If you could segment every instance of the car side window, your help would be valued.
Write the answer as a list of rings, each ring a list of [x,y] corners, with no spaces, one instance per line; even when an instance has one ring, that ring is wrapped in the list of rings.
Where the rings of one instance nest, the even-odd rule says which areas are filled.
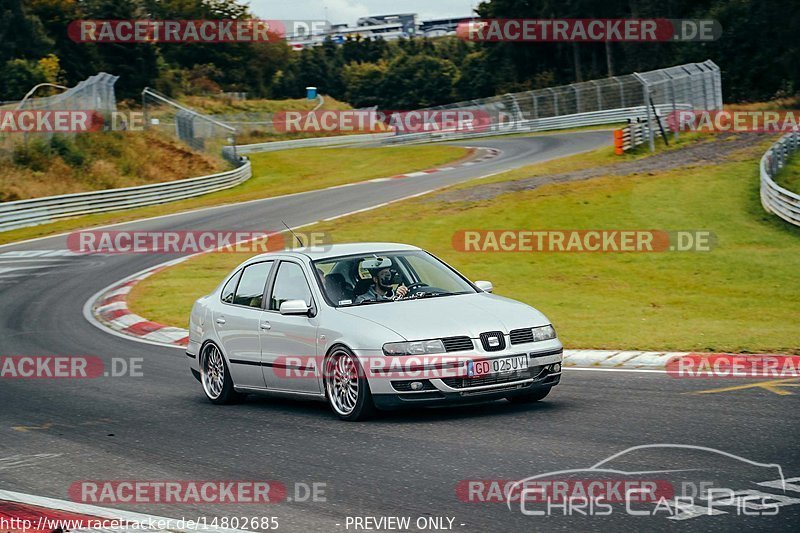
[[[269,309],[275,311],[279,311],[281,303],[291,300],[300,300],[305,301],[306,305],[311,306],[312,296],[307,281],[306,277],[301,266],[295,263],[289,262],[282,262],[279,267],[273,286]]]
[[[267,280],[273,265],[272,261],[267,262],[257,263],[248,266],[242,271],[241,279],[235,292],[233,304],[256,308],[261,308],[263,300],[263,296]]]
[[[235,291],[243,270],[238,270],[230,279],[223,288],[221,292],[221,302],[231,304],[234,302]]]

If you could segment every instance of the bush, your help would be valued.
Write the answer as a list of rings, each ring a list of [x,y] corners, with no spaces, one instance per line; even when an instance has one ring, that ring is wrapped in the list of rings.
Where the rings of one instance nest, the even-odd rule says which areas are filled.
[[[72,140],[64,136],[54,135],[50,141],[50,146],[55,154],[59,155],[70,167],[82,167],[86,160],[86,156],[75,144]]]
[[[13,162],[18,165],[25,167],[36,172],[43,172],[49,167],[50,154],[49,145],[40,139],[35,139],[18,145],[14,149],[12,155]]]

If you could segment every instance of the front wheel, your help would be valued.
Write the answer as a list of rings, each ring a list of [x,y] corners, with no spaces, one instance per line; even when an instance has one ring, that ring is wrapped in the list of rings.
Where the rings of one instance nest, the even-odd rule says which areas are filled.
[[[324,366],[324,379],[326,396],[331,407],[340,419],[347,421],[357,421],[369,419],[374,415],[376,410],[368,383],[357,357],[344,347],[338,347],[329,355]]]
[[[233,403],[242,399],[243,395],[238,393],[234,389],[234,385],[224,357],[218,347],[214,343],[210,343],[205,346],[201,352],[201,383],[206,396],[212,403],[219,405]]]
[[[547,388],[538,389],[531,393],[523,395],[515,396],[510,396],[506,398],[511,402],[517,404],[531,403],[539,401],[545,398],[550,392],[552,387],[545,387]]]

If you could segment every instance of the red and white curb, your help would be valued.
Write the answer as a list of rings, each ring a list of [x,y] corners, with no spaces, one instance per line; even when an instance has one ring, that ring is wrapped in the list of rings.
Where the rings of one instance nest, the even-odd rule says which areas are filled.
[[[564,367],[573,367],[607,369],[652,369],[663,370],[666,366],[668,361],[673,358],[692,355],[692,352],[659,352],[637,351],[589,350],[564,350]]]
[[[147,343],[158,345],[183,348],[187,346],[189,333],[187,329],[168,326],[148,320],[130,311],[127,305],[127,296],[136,284],[150,276],[186,260],[194,256],[187,256],[143,270],[108,287],[88,300],[84,310],[84,316],[91,322],[114,334]]]
[[[188,523],[184,520],[130,512],[4,490],[0,490],[0,530],[4,533],[49,533],[60,530],[72,533],[104,533],[128,531],[144,531],[149,533],[202,531],[209,533],[240,533],[241,530],[205,527]]]
[[[387,177],[369,180],[370,183],[381,182],[398,179],[415,178],[422,177],[441,172],[455,170],[461,167],[471,166],[485,162],[499,156],[503,151],[491,148],[478,148],[484,154],[475,159],[471,159],[460,164],[456,165],[441,167]]]

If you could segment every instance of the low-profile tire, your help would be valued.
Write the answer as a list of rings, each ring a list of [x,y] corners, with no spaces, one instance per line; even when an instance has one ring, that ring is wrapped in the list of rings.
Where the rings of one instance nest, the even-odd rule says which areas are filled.
[[[340,419],[347,421],[361,421],[366,420],[374,416],[376,411],[367,379],[357,357],[344,346],[335,347],[325,360],[324,373],[325,395],[330,406]]]
[[[238,393],[234,390],[234,385],[227,364],[223,355],[219,348],[214,343],[208,343],[203,348],[200,355],[201,375],[201,382],[203,390],[208,400],[212,403],[219,405],[235,403],[242,400],[245,395]]]
[[[528,394],[515,396],[510,396],[506,398],[512,403],[519,404],[533,403],[537,402],[545,398],[551,391],[552,387],[545,387]]]

